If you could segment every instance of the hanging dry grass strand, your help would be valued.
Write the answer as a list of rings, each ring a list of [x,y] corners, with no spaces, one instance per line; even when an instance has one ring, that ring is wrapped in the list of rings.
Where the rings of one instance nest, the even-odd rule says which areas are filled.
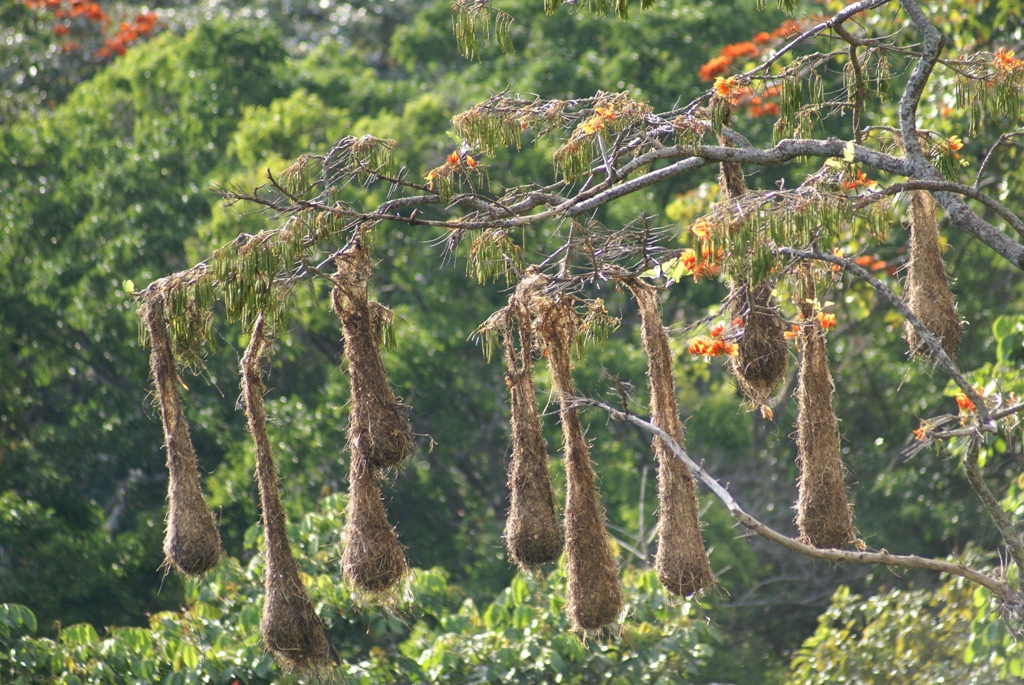
[[[802,351],[798,384],[797,460],[799,471],[797,513],[796,523],[803,539],[810,545],[820,548],[840,548],[857,540],[851,509],[846,496],[844,465],[841,460],[839,426],[832,404],[834,386],[830,371],[823,330],[808,300],[813,300],[813,286],[807,278],[804,287],[804,301],[800,306],[805,321],[801,327]]]
[[[738,354],[731,359],[731,367],[741,391],[754,405],[763,405],[774,394],[785,377],[788,366],[785,323],[780,314],[769,283],[752,286],[746,283],[735,283],[732,288],[729,299],[733,316],[743,318],[743,331],[738,344]]]
[[[562,548],[562,533],[557,517],[548,463],[547,448],[537,410],[532,372],[533,331],[531,318],[527,304],[528,286],[522,283],[510,300],[501,331],[503,351],[507,362],[506,382],[510,392],[512,454],[509,466],[508,482],[510,502],[505,531],[505,541],[512,561],[524,570],[557,560]],[[514,330],[518,330],[519,350],[515,349]]]
[[[369,465],[360,448],[356,446],[351,453],[349,502],[346,514],[347,518],[344,533],[344,549],[341,561],[344,578],[356,590],[378,597],[392,592],[398,587],[408,570],[403,548],[387,519],[380,492],[375,482],[373,469]]]
[[[563,450],[566,475],[566,500],[564,514],[564,531],[568,603],[567,612],[575,630],[597,629],[617,620],[623,605],[623,596],[618,577],[618,569],[606,536],[604,512],[601,507],[587,444],[576,408],[568,402],[574,392],[570,363],[570,350],[577,332],[576,315],[568,298],[556,299],[539,296],[531,300],[539,319],[537,330],[545,346],[554,388],[560,397],[560,417],[563,435]]]
[[[263,400],[265,390],[260,373],[260,361],[268,344],[263,332],[264,320],[261,313],[254,324],[251,340],[241,360],[242,388],[248,420],[248,428],[255,444],[256,474],[259,488],[265,537],[264,598],[261,620],[261,636],[264,646],[287,668],[315,668],[332,664],[334,660],[323,626],[300,578],[287,534],[287,519],[279,496],[276,467],[266,430],[266,418]]]
[[[941,342],[943,350],[952,358],[958,348],[962,331],[962,325],[948,283],[940,246],[940,238],[934,200],[928,191],[912,191],[910,207],[911,229],[908,270],[905,285],[908,307]],[[934,357],[934,353],[921,339],[911,324],[907,322],[904,326],[904,337],[908,344],[911,354],[926,358]]]
[[[332,306],[342,325],[351,387],[351,402],[349,442],[353,452],[357,445],[371,467],[380,470],[398,466],[411,452],[413,444],[411,429],[389,385],[380,352],[380,333],[377,329],[368,299],[367,286],[372,266],[369,256],[362,248],[356,247],[337,257],[332,299]]]
[[[654,437],[653,446],[658,465],[658,543],[655,565],[660,582],[672,593],[679,596],[689,596],[713,584],[715,578],[709,563],[702,536],[695,482],[688,469],[660,438]],[[682,424],[679,417],[669,340],[664,327],[656,289],[635,279],[624,282],[636,299],[641,317],[642,343],[648,359],[648,373],[652,423],[668,433],[679,445],[683,444]]]
[[[221,556],[221,543],[215,520],[205,500],[201,487],[197,459],[177,387],[178,377],[169,339],[165,314],[165,298],[163,290],[156,290],[147,298],[142,313],[151,341],[150,367],[158,401],[160,406],[169,475],[168,488],[168,511],[164,544],[166,563],[185,575],[200,576],[216,566]]]

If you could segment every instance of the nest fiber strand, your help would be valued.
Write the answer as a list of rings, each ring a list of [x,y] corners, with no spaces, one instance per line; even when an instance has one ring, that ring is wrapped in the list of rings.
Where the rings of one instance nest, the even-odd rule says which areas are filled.
[[[344,577],[353,588],[371,595],[383,595],[395,589],[408,571],[403,548],[387,519],[380,492],[374,479],[374,475],[360,449],[357,445],[352,452],[350,466],[350,497],[344,534],[345,545],[341,562]]]
[[[369,257],[363,249],[355,248],[336,258],[337,270],[332,297],[332,306],[342,325],[351,386],[351,407],[349,437],[350,447],[354,450],[357,445],[371,467],[379,470],[397,466],[411,453],[413,442],[410,426],[389,386],[379,347],[380,334],[375,327],[367,292],[367,284],[371,269]]]
[[[568,601],[567,612],[574,628],[578,630],[596,629],[616,621],[623,605],[623,596],[618,577],[618,570],[606,537],[604,512],[601,508],[587,444],[576,409],[569,401],[574,391],[570,368],[570,346],[576,335],[575,311],[567,300],[556,301],[546,297],[538,297],[533,299],[541,321],[537,330],[546,346],[554,388],[561,398],[560,417],[563,435],[563,448],[566,477],[566,501],[564,515],[566,571]]]
[[[152,347],[150,359],[151,373],[160,405],[169,474],[168,493],[169,507],[163,548],[168,564],[185,575],[200,576],[216,566],[221,556],[221,543],[215,520],[207,505],[201,488],[196,454],[191,441],[189,429],[182,407],[177,386],[178,378],[168,336],[167,325],[164,313],[164,293],[159,291],[149,297],[144,310],[145,323],[149,332]]]
[[[501,332],[507,365],[506,381],[510,391],[512,456],[509,466],[508,484],[510,495],[510,503],[504,538],[511,558],[523,570],[557,560],[562,548],[562,534],[557,517],[548,463],[547,450],[537,409],[532,374],[532,325],[528,310],[518,292],[511,300],[506,312],[506,324]],[[518,328],[520,348],[517,353],[513,339],[513,327]]]
[[[715,579],[708,560],[700,530],[699,512],[694,478],[687,468],[660,438],[654,437],[653,448],[658,462],[659,538],[655,566],[660,582],[674,595],[689,596],[713,584]],[[656,289],[633,279],[625,283],[636,299],[641,316],[642,343],[647,355],[652,420],[655,425],[668,433],[677,444],[683,445],[683,431],[679,417],[668,337],[663,325]]]
[[[774,394],[785,377],[788,365],[785,325],[773,297],[771,284],[765,283],[752,287],[747,284],[740,283],[733,286],[730,298],[733,315],[744,319],[743,332],[738,344],[738,354],[732,358],[731,367],[740,389],[747,398],[756,405],[762,405]]]
[[[910,204],[911,230],[908,270],[905,286],[908,307],[920,320],[927,329],[939,339],[946,354],[952,357],[957,351],[962,331],[962,325],[948,283],[939,242],[939,233],[934,201],[930,193],[926,191],[912,191]],[[932,358],[935,354],[921,339],[917,330],[907,321],[904,328],[904,337],[912,354],[925,358]]]
[[[812,318],[802,329],[803,346],[798,387],[797,456],[800,475],[798,484],[797,525],[802,536],[810,545],[820,548],[840,548],[855,541],[856,537],[845,489],[845,470],[841,460],[838,422],[832,407],[833,380],[830,373],[823,332],[817,321]]]
[[[263,314],[255,322],[251,341],[241,361],[242,384],[249,429],[255,445],[256,472],[259,488],[266,543],[264,577],[264,599],[261,621],[261,636],[264,646],[273,653],[279,662],[289,668],[314,668],[331,664],[334,660],[323,626],[300,578],[287,534],[287,519],[278,493],[277,470],[266,431],[266,418],[263,400],[264,387],[260,373],[260,359],[267,345],[263,332]]]

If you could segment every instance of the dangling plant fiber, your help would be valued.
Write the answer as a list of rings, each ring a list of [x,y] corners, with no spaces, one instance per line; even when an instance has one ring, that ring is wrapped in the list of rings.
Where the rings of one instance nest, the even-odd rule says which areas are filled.
[[[353,452],[358,448],[370,467],[380,470],[398,466],[411,452],[413,444],[411,429],[389,385],[380,352],[381,334],[376,328],[367,293],[367,283],[371,273],[371,261],[365,249],[355,247],[335,259],[337,268],[332,295],[332,306],[342,325],[351,386],[351,407],[348,439]]]
[[[268,345],[264,332],[264,317],[259,314],[253,327],[251,340],[241,360],[242,388],[248,421],[248,428],[255,444],[256,474],[259,487],[265,537],[264,598],[260,627],[263,644],[287,668],[314,668],[332,664],[334,660],[323,626],[300,578],[287,534],[287,520],[278,492],[277,471],[266,430],[266,417],[263,400],[265,390],[260,373],[260,361]]]
[[[654,437],[653,446],[658,465],[658,543],[655,565],[660,582],[672,593],[679,596],[689,596],[713,584],[715,580],[701,535],[698,504],[694,479],[687,468],[660,438]],[[648,373],[652,422],[667,433],[679,446],[683,444],[682,424],[679,418],[668,336],[664,328],[656,289],[632,278],[625,283],[636,299],[641,317],[642,343],[648,359]]]
[[[785,337],[785,323],[780,314],[769,282],[754,286],[740,282],[733,285],[729,298],[733,316],[743,319],[743,331],[738,343],[738,354],[732,358],[731,367],[741,391],[754,405],[763,405],[775,392],[784,378],[788,367],[787,348]]]
[[[805,300],[813,300],[813,287],[807,279],[804,288],[805,302],[801,306],[805,320],[801,328],[802,350],[798,384],[797,460],[799,471],[797,513],[796,523],[803,539],[810,545],[820,548],[839,548],[856,541],[852,511],[847,499],[845,487],[845,469],[841,460],[839,427],[832,403],[834,386],[830,371],[823,329],[813,313],[813,306]]]
[[[178,377],[169,339],[165,310],[165,294],[163,290],[155,290],[147,299],[141,312],[148,330],[151,344],[150,366],[157,397],[160,406],[169,475],[168,488],[168,512],[163,546],[167,564],[188,576],[200,576],[216,566],[221,556],[221,542],[214,517],[206,503],[201,487],[197,459],[177,387]]]
[[[381,596],[393,591],[405,576],[408,569],[403,548],[387,519],[380,492],[374,478],[374,471],[369,465],[359,446],[354,446],[351,456],[349,479],[350,487],[344,534],[344,549],[341,562],[344,577],[353,588],[373,596]]]
[[[623,601],[617,565],[612,555],[606,535],[604,513],[601,507],[587,444],[576,408],[569,402],[574,390],[570,367],[570,350],[577,333],[576,314],[569,300],[538,296],[533,298],[533,309],[540,318],[537,330],[546,349],[554,388],[560,398],[560,417],[563,435],[564,464],[566,473],[566,500],[564,514],[564,533],[568,603],[567,612],[575,630],[596,629],[614,622],[621,612]]]
[[[940,340],[943,350],[952,358],[958,348],[962,331],[962,324],[949,288],[940,246],[940,238],[934,200],[928,191],[912,191],[910,208],[911,230],[908,270],[905,285],[908,306],[930,332]],[[904,336],[911,354],[924,358],[934,358],[934,351],[922,341],[917,330],[907,321],[904,326]]]
[[[557,560],[562,548],[562,534],[557,517],[549,469],[546,443],[543,437],[536,403],[532,372],[533,329],[527,302],[528,294],[521,285],[512,297],[504,314],[504,324],[501,331],[503,349],[507,364],[506,382],[510,392],[512,454],[509,466],[508,482],[510,502],[505,531],[505,539],[511,560],[524,570]],[[518,330],[519,348],[517,352],[513,339],[514,329]]]

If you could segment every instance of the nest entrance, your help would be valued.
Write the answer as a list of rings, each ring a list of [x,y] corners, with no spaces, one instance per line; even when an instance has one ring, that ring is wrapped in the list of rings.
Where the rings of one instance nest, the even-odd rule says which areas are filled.
[[[299,576],[287,534],[287,519],[278,493],[277,470],[266,431],[266,417],[263,400],[265,390],[260,373],[260,361],[268,346],[263,330],[264,322],[262,313],[256,320],[250,342],[241,361],[242,385],[249,430],[255,444],[256,472],[259,487],[266,544],[264,576],[264,601],[261,619],[261,637],[265,647],[274,654],[278,661],[288,668],[313,668],[327,666],[335,661],[322,624]]]
[[[742,335],[739,340],[737,355],[731,359],[731,367],[741,391],[754,405],[763,405],[774,394],[785,377],[788,366],[785,323],[780,314],[769,283],[752,286],[746,283],[738,283],[733,286],[729,299],[733,316],[742,318],[744,322]]]
[[[332,294],[332,306],[342,325],[346,356],[348,360],[351,389],[351,403],[349,441],[353,451],[358,447],[371,467],[380,470],[397,466],[410,455],[413,445],[411,428],[388,382],[380,351],[380,317],[373,314],[368,297],[367,285],[371,272],[370,256],[361,248],[356,247],[336,258],[337,269]]]
[[[570,349],[577,332],[576,314],[569,300],[537,296],[532,299],[533,308],[539,318],[538,332],[546,348],[554,387],[560,398],[560,415],[563,437],[563,451],[566,476],[566,501],[564,513],[564,530],[567,588],[567,612],[574,628],[578,630],[597,629],[616,621],[622,609],[623,597],[618,577],[618,569],[606,537],[604,512],[601,507],[587,444],[576,408],[569,401],[574,392],[570,363]]]
[[[562,549],[562,532],[559,526],[548,464],[547,446],[543,436],[537,408],[532,372],[533,329],[528,304],[528,291],[522,284],[513,296],[504,312],[500,332],[503,351],[507,364],[506,381],[510,393],[512,454],[508,469],[509,507],[504,536],[511,559],[524,571],[542,564],[556,561]],[[515,346],[514,338],[517,329],[519,349]]]
[[[910,208],[911,228],[908,269],[905,285],[908,306],[930,332],[938,338],[945,353],[951,357],[957,352],[962,332],[962,324],[950,291],[940,246],[940,238],[934,200],[928,191],[912,191]],[[911,354],[924,358],[934,358],[934,352],[921,339],[917,330],[907,321],[904,326],[904,336]]]
[[[163,548],[168,565],[189,576],[200,576],[216,566],[221,556],[221,543],[215,520],[205,500],[200,483],[197,457],[191,440],[189,428],[182,406],[177,385],[178,377],[167,329],[164,292],[157,290],[147,299],[142,313],[151,339],[150,368],[161,412],[169,475],[168,488],[168,511]]]
[[[694,478],[687,468],[660,438],[654,437],[653,446],[658,465],[659,539],[655,562],[659,580],[671,593],[681,596],[689,596],[715,583],[701,534],[698,503]],[[656,289],[635,279],[625,283],[636,299],[641,316],[642,343],[648,358],[648,373],[652,422],[667,433],[678,444],[683,445],[683,431],[679,416],[668,337],[664,327]]]

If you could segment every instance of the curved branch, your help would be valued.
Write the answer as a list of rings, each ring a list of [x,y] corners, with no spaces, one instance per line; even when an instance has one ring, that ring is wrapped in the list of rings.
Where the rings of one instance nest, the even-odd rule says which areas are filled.
[[[797,553],[827,561],[882,565],[895,567],[924,569],[960,576],[986,588],[1001,599],[1008,600],[1013,598],[1013,590],[1004,582],[958,563],[909,555],[895,555],[884,552],[851,551],[815,548],[772,529],[744,511],[724,486],[688,455],[686,451],[665,432],[648,421],[595,400],[584,398],[572,398],[574,406],[591,406],[601,409],[614,419],[628,422],[659,437],[687,467],[691,473],[697,476],[727,508],[730,514],[742,525],[756,534]]]

